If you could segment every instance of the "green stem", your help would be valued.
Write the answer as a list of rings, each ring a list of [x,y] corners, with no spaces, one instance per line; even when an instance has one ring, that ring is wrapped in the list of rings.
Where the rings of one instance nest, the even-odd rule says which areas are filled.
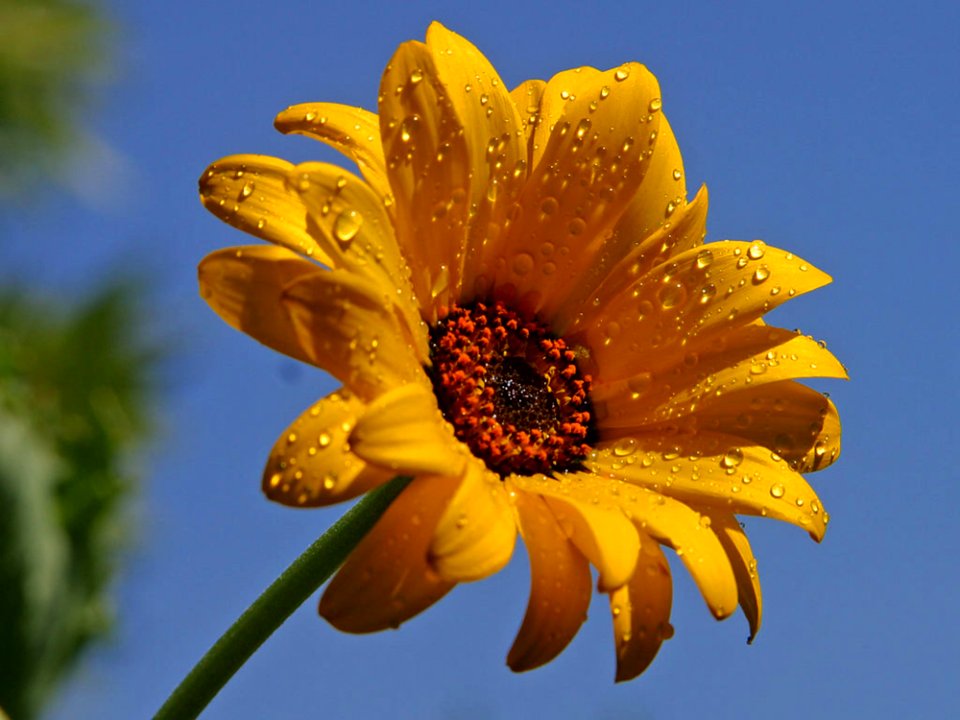
[[[369,493],[333,525],[282,573],[213,645],[178,686],[155,715],[153,720],[183,720],[197,717],[234,674],[273,632],[309,597],[328,579],[371,528],[391,503],[412,479],[401,476]]]

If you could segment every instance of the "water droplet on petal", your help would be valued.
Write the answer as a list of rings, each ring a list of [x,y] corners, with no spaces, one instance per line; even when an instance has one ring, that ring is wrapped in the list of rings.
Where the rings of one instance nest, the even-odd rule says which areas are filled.
[[[340,213],[334,223],[333,228],[333,232],[336,238],[342,243],[349,243],[356,236],[360,229],[363,221],[362,215],[358,212],[351,209]]]
[[[659,98],[655,98],[650,101],[649,106],[649,112],[655,112],[659,111],[662,107],[662,100]]]
[[[630,72],[627,67],[622,67],[615,71],[614,76],[616,81],[622,82],[629,78]]]
[[[712,251],[708,249],[704,249],[698,253],[696,260],[696,267],[699,269],[705,269],[710,266],[714,259]]]
[[[762,244],[758,242],[754,242],[749,248],[747,252],[750,259],[756,260],[762,258],[764,255],[764,250]]]
[[[778,483],[771,486],[770,491],[771,496],[778,499],[783,497],[785,493],[785,489],[783,485]]]

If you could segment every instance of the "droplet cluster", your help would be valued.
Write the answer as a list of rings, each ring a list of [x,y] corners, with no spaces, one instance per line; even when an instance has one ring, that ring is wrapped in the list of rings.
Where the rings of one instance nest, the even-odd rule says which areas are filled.
[[[430,331],[432,367],[428,369],[443,415],[454,427],[456,435],[492,470],[503,476],[558,472],[575,469],[588,454],[594,433],[589,395],[591,378],[580,373],[575,354],[563,339],[553,335],[541,322],[524,318],[500,302],[489,304],[479,302],[463,307],[455,306],[441,313],[441,318]]]

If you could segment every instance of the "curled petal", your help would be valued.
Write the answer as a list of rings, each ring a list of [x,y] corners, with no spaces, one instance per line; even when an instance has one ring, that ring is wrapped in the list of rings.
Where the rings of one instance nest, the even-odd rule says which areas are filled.
[[[356,418],[364,412],[365,403],[346,390],[341,389],[321,400],[296,420],[284,433],[274,446],[264,471],[262,487],[268,498],[282,504],[297,507],[316,507],[346,500],[368,491],[389,480],[393,474],[380,468],[369,465],[352,453],[347,438]]]
[[[218,218],[243,231],[307,256],[324,265],[331,266],[333,261],[315,237],[308,221],[308,213],[296,191],[288,183],[288,174],[293,167],[291,163],[272,157],[256,155],[235,155],[224,158],[209,166],[199,180],[199,190],[203,205]]]
[[[468,457],[437,408],[436,399],[430,390],[419,384],[408,384],[391,390],[369,404],[366,413],[360,417],[350,436],[350,442],[354,452],[365,460],[398,474],[417,476],[426,473],[456,477],[463,473]]]
[[[591,596],[591,576],[587,560],[566,535],[543,498],[533,494],[519,492],[516,499],[519,525],[529,555],[531,572],[531,592],[523,622],[507,658],[507,664],[516,673],[536,668],[552,660],[569,644],[585,620]]]
[[[300,342],[311,362],[330,372],[361,398],[370,400],[397,385],[409,382],[427,382],[415,350],[411,347],[405,328],[393,310],[388,293],[379,290],[368,281],[347,271],[318,271],[298,278],[285,288],[282,297]]]
[[[639,546],[636,530],[621,506],[622,500],[614,491],[613,485],[587,473],[568,473],[555,478],[540,476],[511,476],[507,482],[526,492],[542,495],[561,527],[574,544],[599,571],[599,589],[606,591],[623,585],[634,572]]]
[[[610,605],[612,614],[617,663],[616,682],[627,681],[640,675],[652,662],[664,640],[669,639],[674,631],[669,622],[672,602],[672,581],[669,566],[657,542],[642,530],[638,532],[641,545],[636,571],[628,583],[610,593]]]
[[[707,515],[711,518],[712,526],[729,557],[736,578],[739,594],[739,604],[749,622],[750,632],[748,643],[752,643],[760,629],[762,616],[762,596],[756,561],[746,535],[736,518],[732,514],[713,511],[707,511]]]
[[[749,445],[737,437],[716,433],[699,433],[695,435],[623,438],[594,453],[585,464],[603,477],[616,477],[658,493],[662,493],[700,507],[712,508],[738,514],[758,515],[783,520],[804,529],[817,541],[822,539],[829,519],[816,494],[802,476],[768,448]]]
[[[507,564],[513,552],[517,529],[514,513],[502,482],[479,461],[470,461],[467,465],[463,480],[439,522],[429,552],[430,560],[438,574],[447,580],[460,582],[478,580],[497,572]]]
[[[361,108],[333,103],[305,103],[289,107],[277,115],[274,126],[281,132],[300,134],[316,139],[339,150],[356,163],[363,177],[381,197],[389,196],[390,190],[380,138],[379,123],[377,115]]]
[[[246,246],[225,249],[213,252],[201,261],[198,270],[200,293],[216,313],[230,325],[271,348],[291,357],[309,363],[315,363],[309,351],[304,347],[282,298],[283,288],[298,279],[318,271],[319,267],[286,248],[271,246]]]
[[[456,584],[439,577],[428,560],[428,550],[438,522],[459,484],[455,478],[423,477],[415,479],[394,501],[373,528],[353,551],[326,589],[319,604],[319,613],[340,631],[363,633],[398,627],[401,623],[421,612],[446,594]]]

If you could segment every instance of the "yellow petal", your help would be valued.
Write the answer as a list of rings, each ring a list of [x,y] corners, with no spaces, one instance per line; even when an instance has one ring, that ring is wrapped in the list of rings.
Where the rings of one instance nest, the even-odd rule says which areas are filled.
[[[750,544],[745,533],[734,515],[717,511],[707,511],[706,514],[711,518],[712,526],[729,557],[737,582],[740,606],[749,623],[750,631],[748,643],[752,643],[760,629],[762,617],[762,597],[756,559],[753,554]]]
[[[531,79],[523,82],[511,92],[511,97],[520,116],[528,150],[527,154],[528,160],[533,157],[532,143],[535,129],[539,122],[540,104],[546,84],[543,80]]]
[[[622,439],[592,455],[585,464],[599,474],[615,477],[686,502],[739,514],[759,515],[783,520],[804,529],[818,542],[823,537],[828,519],[816,494],[803,477],[769,449],[750,445],[735,436],[712,433],[699,433],[695,435],[643,436]]]
[[[310,363],[314,362],[309,353],[303,346],[285,305],[281,302],[282,290],[288,284],[305,275],[317,272],[319,267],[283,247],[265,246],[248,246],[223,249],[212,253],[202,260],[198,269],[200,293],[216,313],[230,325],[271,348],[296,359]]]
[[[674,226],[687,215],[686,189],[682,160],[676,140],[665,115],[660,121],[649,165],[638,188],[608,238],[604,239],[603,250],[592,257],[587,265],[579,268],[580,279],[554,311],[554,327],[561,332],[566,332],[570,317],[580,314],[591,315],[597,287],[609,276],[615,266],[624,262],[626,258],[635,255],[630,267],[637,273],[644,264],[660,257],[665,260],[670,254],[676,241],[687,233],[685,229],[678,233]],[[653,247],[651,240],[655,235],[659,241]]]
[[[593,360],[607,379],[624,377],[636,370],[638,359],[650,357],[663,364],[680,364],[688,353],[708,348],[712,340],[750,323],[786,300],[827,284],[831,278],[790,253],[755,242],[751,243],[724,241],[692,249],[655,268],[630,285],[601,312],[608,318],[608,323],[585,327],[581,342],[593,350]],[[611,334],[611,325],[616,323],[616,332]]]
[[[449,425],[440,414],[433,393],[421,384],[410,384],[396,387],[369,404],[366,412],[358,421],[350,437],[350,442],[354,452],[365,460],[402,475],[418,475],[428,473],[447,476],[460,476],[464,471],[468,455],[465,449],[455,438]]]
[[[621,586],[629,579],[635,569],[639,544],[636,530],[621,507],[622,500],[614,491],[613,485],[587,473],[567,473],[554,478],[540,476],[510,476],[506,482],[522,491],[542,495],[564,531],[575,545],[599,571],[599,589],[606,591]]]
[[[673,365],[656,367],[664,358],[643,358],[626,377],[610,380],[604,368],[593,388],[592,400],[601,423],[601,436],[606,439],[633,432],[650,429],[666,423],[675,423],[676,429],[696,430],[695,414],[704,412],[718,402],[737,405],[736,397],[745,391],[760,392],[763,386],[796,378],[819,377],[846,378],[846,370],[826,348],[811,338],[778,328],[755,323],[732,331],[679,357],[672,357]],[[741,407],[753,396],[747,396]]]
[[[540,105],[540,120],[533,137],[533,168],[505,232],[484,250],[491,264],[498,259],[497,286],[514,285],[520,306],[550,316],[579,282],[584,269],[602,249],[606,238],[629,204],[651,164],[647,151],[654,149],[661,117],[656,109],[660,94],[656,79],[642,66],[634,63],[601,73],[588,67],[561,73],[546,83]]]
[[[293,167],[290,163],[273,157],[254,155],[236,155],[224,158],[211,165],[200,178],[199,187],[202,204],[216,216],[240,230],[308,256],[322,264],[331,265],[332,259],[319,245],[308,222],[306,209],[295,190],[288,185],[288,173]]]
[[[771,448],[799,472],[810,472],[827,467],[837,459],[840,452],[841,430],[837,410],[829,398],[801,384],[789,381],[782,381],[723,394],[703,404],[692,416],[695,428],[706,431],[726,433],[747,439],[753,444]]]
[[[641,546],[636,571],[627,584],[610,593],[610,602],[613,624],[617,663],[616,681],[621,682],[635,678],[647,668],[656,655],[663,641],[672,637],[673,629],[669,622],[672,600],[672,581],[669,566],[657,542],[644,532],[639,530]]]
[[[377,115],[361,108],[332,103],[306,103],[289,107],[276,117],[275,126],[280,132],[306,135],[338,149],[355,162],[364,178],[381,197],[389,196],[390,190],[380,138],[379,121]]]
[[[388,174],[395,201],[396,228],[398,240],[409,258],[413,287],[428,320],[434,320],[437,308],[457,297],[460,263],[466,238],[470,191],[470,153],[464,131],[448,92],[439,78],[432,52],[421,42],[408,42],[401,45],[387,66],[381,82],[379,112],[382,139]],[[461,87],[450,92],[463,92]]]
[[[429,552],[431,561],[438,574],[445,579],[458,582],[478,580],[497,572],[505,566],[512,555],[517,531],[515,516],[503,484],[498,476],[486,469],[481,461],[467,462],[466,472],[458,490],[438,523],[435,536]]]
[[[458,187],[468,188],[467,206],[469,210],[466,238],[459,259],[460,265],[451,283],[462,275],[464,292],[452,295],[453,299],[470,299],[474,292],[485,294],[484,289],[476,287],[478,277],[488,271],[482,265],[486,255],[485,249],[497,236],[527,177],[528,169],[527,147],[522,130],[522,121],[512,98],[495,69],[478,49],[465,39],[434,21],[427,33],[427,45],[433,56],[438,79],[447,90],[447,94],[464,131],[469,165],[469,174]],[[440,296],[438,302],[443,303],[448,299]],[[442,174],[437,181],[446,180]]]
[[[322,399],[290,425],[273,447],[263,475],[263,492],[273,501],[296,507],[316,507],[346,500],[363,493],[391,479],[393,473],[369,465],[352,453],[347,438],[357,417],[364,412],[365,404],[348,391],[341,389]]]
[[[288,309],[301,344],[311,361],[331,373],[353,392],[365,400],[370,400],[399,384],[410,382],[428,382],[401,323],[391,307],[389,293],[375,289],[369,282],[347,271],[321,271],[300,277],[283,291],[283,302]]]
[[[609,243],[609,247],[618,246],[622,248],[618,253],[607,250],[600,254],[594,267],[585,276],[584,281],[558,311],[552,323],[556,332],[563,334],[574,333],[585,327],[602,323],[611,341],[615,338],[618,324],[611,326],[605,312],[609,303],[639,278],[671,257],[691,248],[701,245],[706,233],[708,194],[706,186],[702,186],[693,201],[680,204],[671,217],[671,222],[665,224],[650,235],[635,234],[632,224],[643,221],[631,219],[637,202],[633,201],[616,227]]]
[[[383,199],[367,184],[355,176],[334,165],[312,162],[292,167],[288,173],[288,184],[295,188],[307,212],[308,227],[322,250],[332,261],[334,268],[348,270],[383,289],[400,312],[408,329],[408,338],[424,364],[428,356],[426,331],[422,324],[418,307],[407,279],[407,271],[394,235],[393,223],[384,206]]]
[[[347,632],[362,633],[394,628],[428,607],[448,592],[456,584],[439,577],[428,562],[428,551],[437,524],[459,484],[451,478],[422,477],[415,479],[393,502],[373,528],[353,551],[326,589],[320,601],[319,612],[336,628]]]
[[[516,498],[519,524],[530,559],[531,591],[523,622],[507,658],[507,664],[516,673],[539,667],[555,658],[571,641],[586,618],[591,596],[591,577],[588,562],[567,537],[542,497],[520,491]]]

